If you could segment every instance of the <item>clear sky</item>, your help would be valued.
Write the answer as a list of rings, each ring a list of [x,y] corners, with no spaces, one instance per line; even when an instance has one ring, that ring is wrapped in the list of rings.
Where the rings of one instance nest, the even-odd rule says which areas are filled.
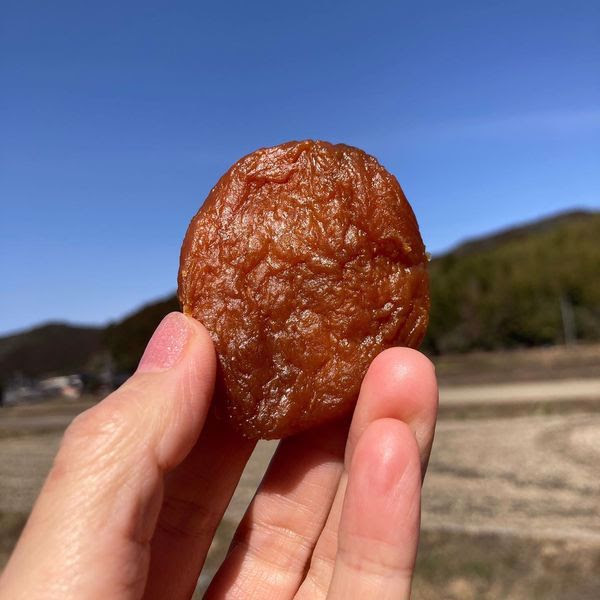
[[[600,1],[552,1],[304,2],[113,2],[2,0],[0,8],[0,333],[53,319],[102,324],[175,289],[179,247],[189,221],[218,177],[239,157],[255,149],[293,139],[316,138],[356,145],[377,156],[398,178],[414,208],[428,249],[437,254],[461,240],[571,207],[600,207]]]

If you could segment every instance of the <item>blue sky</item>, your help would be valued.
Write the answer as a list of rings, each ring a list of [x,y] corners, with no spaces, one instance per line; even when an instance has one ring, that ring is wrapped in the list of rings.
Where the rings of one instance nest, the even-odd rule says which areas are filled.
[[[188,223],[217,179],[237,158],[257,148],[293,139],[317,138],[357,145],[375,156],[397,176],[415,210],[428,249],[437,254],[463,239],[571,207],[600,207],[600,2],[548,2],[251,2],[83,2],[2,1],[0,9],[0,333],[51,320],[102,324],[175,289],[180,244]]]

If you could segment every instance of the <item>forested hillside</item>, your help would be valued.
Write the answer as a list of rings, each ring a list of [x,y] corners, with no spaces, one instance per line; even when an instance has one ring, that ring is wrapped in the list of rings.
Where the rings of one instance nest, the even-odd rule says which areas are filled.
[[[99,353],[103,346],[103,330],[98,327],[82,327],[57,323],[49,323],[33,329],[0,338],[0,382],[16,376],[33,377],[50,373],[63,373],[80,372],[86,369],[93,357]]]
[[[432,304],[430,324],[425,348],[438,353],[564,343],[566,335],[574,340],[600,340],[600,213],[577,212],[563,215],[465,244],[432,261],[430,272]]]

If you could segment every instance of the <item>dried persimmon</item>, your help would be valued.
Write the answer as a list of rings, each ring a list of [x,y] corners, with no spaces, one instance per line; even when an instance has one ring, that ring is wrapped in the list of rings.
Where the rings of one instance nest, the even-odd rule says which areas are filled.
[[[286,436],[351,412],[365,373],[372,359],[384,349],[397,345],[417,347],[425,334],[428,319],[429,299],[426,252],[412,211],[396,179],[371,156],[352,146],[307,140],[258,150],[236,162],[214,187],[189,226],[182,248],[178,293],[184,312],[204,323],[214,340],[218,358],[217,402],[220,413],[247,438],[273,438]]]

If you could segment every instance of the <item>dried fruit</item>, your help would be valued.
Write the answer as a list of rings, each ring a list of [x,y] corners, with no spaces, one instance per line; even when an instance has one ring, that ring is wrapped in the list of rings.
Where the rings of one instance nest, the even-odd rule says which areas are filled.
[[[418,346],[426,331],[429,303],[426,254],[414,215],[396,179],[370,156],[355,147],[310,140],[261,149],[239,160],[218,182],[189,226],[182,248],[179,278],[179,298],[184,311],[205,324],[215,343],[219,362],[217,403],[221,414],[246,437],[271,439],[289,435],[348,413],[354,406],[364,374],[373,358],[383,349],[396,345]]]

